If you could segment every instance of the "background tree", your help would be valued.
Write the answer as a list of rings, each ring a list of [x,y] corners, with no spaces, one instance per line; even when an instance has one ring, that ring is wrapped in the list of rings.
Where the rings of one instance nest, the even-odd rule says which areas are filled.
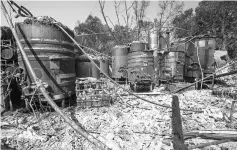
[[[101,21],[98,17],[90,15],[89,15],[84,23],[82,23],[78,22],[76,28],[75,26],[75,31],[78,36],[79,34],[79,36],[75,38],[78,40],[84,45],[88,47],[90,47],[97,50],[101,52],[104,52],[108,50],[108,45],[110,45],[111,41],[112,38],[109,33],[108,30],[107,26],[103,25]]]
[[[184,5],[184,3],[179,1],[171,0],[163,0],[165,1],[160,1],[159,0],[158,5],[160,9],[158,10],[160,10],[157,14],[157,19],[156,23],[157,27],[161,29],[161,30],[166,28],[163,27],[169,27],[172,23],[173,19],[178,15],[182,13]]]
[[[137,31],[137,35],[136,37],[138,41],[140,39],[140,35],[143,25],[143,19],[145,18],[146,14],[146,10],[150,3],[150,2],[145,0],[139,1],[135,0],[133,6],[134,14],[136,23],[135,27]]]
[[[194,18],[193,9],[192,8],[185,11],[181,14],[176,16],[172,22],[172,24],[178,29],[174,30],[177,38],[181,38],[185,37],[190,36],[195,32],[195,22]]]
[[[217,40],[217,45],[220,49],[225,50],[227,50],[230,57],[231,58],[237,57],[236,55],[237,51],[237,47],[234,46],[237,45],[232,42],[237,40],[236,34],[237,36],[237,2],[235,1],[201,1],[198,6],[195,10],[195,16],[193,13],[191,9],[187,10],[183,13],[175,17],[174,21],[172,22],[174,27],[181,28],[183,28],[190,31],[180,30],[176,30],[175,34],[176,34],[177,37],[183,37],[191,35],[198,35],[205,34],[214,35],[219,37]]]
[[[226,46],[228,41],[228,37],[237,33],[237,19],[236,21],[237,15],[237,2],[235,1],[201,1],[196,9],[196,15],[195,17],[197,25],[198,23],[197,30],[198,32],[195,34],[204,34],[208,33],[208,32],[212,34],[217,35],[222,38],[222,49],[226,51]]]
[[[126,0],[124,1],[114,1],[115,12],[116,14],[117,19],[117,23],[114,23],[110,21],[110,19],[104,12],[105,1],[103,0],[99,0],[100,7],[104,20],[105,21],[107,26],[109,27],[109,21],[112,26],[114,30],[110,30],[111,34],[116,42],[116,44],[126,44],[138,39],[139,39],[141,30],[142,30],[142,26],[141,25],[145,16],[147,7],[148,7],[149,3],[150,2],[145,0],[139,1],[130,1],[129,4]],[[124,22],[125,25],[122,25],[121,21],[125,21]]]

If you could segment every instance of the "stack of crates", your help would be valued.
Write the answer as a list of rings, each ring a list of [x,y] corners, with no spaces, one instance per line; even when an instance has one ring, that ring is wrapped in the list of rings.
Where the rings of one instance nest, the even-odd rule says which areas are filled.
[[[115,92],[115,88],[111,85],[111,83],[106,80],[101,79],[99,80],[91,80],[87,78],[78,78],[76,81],[76,90],[77,102],[77,106],[81,107],[81,108],[100,107],[109,106],[113,103],[116,98]]]

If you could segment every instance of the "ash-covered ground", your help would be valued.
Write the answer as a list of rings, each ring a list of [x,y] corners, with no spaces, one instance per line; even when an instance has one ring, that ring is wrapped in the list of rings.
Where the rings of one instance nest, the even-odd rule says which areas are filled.
[[[92,135],[100,140],[110,147],[116,150],[120,150],[158,149],[169,150],[173,149],[171,138],[172,131],[171,118],[171,109],[158,106],[145,102],[130,95],[131,96],[118,96],[116,102],[109,107],[93,108],[88,108],[84,109],[77,107],[64,108],[63,112],[70,118],[75,121]],[[49,112],[23,113],[22,110],[15,110],[17,111],[5,113],[1,118],[1,138],[2,146],[18,149],[53,150],[64,150],[83,149],[87,150],[96,148],[77,133],[55,112]],[[176,95],[178,96],[181,109],[202,110],[203,113],[192,112],[181,110],[182,124],[184,133],[200,130],[211,131],[227,130],[231,132],[235,132],[237,128],[237,112],[233,116],[233,128],[229,127],[229,117],[231,105],[233,99],[227,97],[213,96],[211,90],[196,90],[190,88]],[[165,104],[171,106],[172,96],[161,87],[154,89],[154,93],[160,93],[160,95],[140,95],[142,97],[160,104]],[[211,146],[201,149],[213,149],[218,150],[227,149],[234,150],[237,146],[237,142],[227,142],[227,143]],[[185,145],[190,146],[210,142],[215,140],[209,140],[198,138],[194,138],[185,140]],[[172,85],[173,90],[179,87],[180,85]],[[126,95],[121,89],[118,93]],[[182,86],[186,85],[184,82]]]

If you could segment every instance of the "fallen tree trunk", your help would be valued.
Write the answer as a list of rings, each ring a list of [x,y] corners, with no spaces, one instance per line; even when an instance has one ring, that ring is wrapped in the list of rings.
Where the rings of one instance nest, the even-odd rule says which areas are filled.
[[[219,132],[219,130],[217,133],[209,131],[206,132],[202,131],[203,132],[196,131],[198,132],[193,132],[185,133],[185,139],[196,138],[196,137],[200,137],[204,139],[209,139],[220,140],[227,139],[235,141],[237,141],[237,133],[233,131],[235,133],[225,132],[227,133],[223,132]]]
[[[214,77],[217,78],[227,76],[235,74],[237,74],[237,70],[233,71],[230,72],[217,75]]]
[[[197,145],[191,146],[188,147],[188,149],[204,148],[205,147],[213,145],[216,145],[228,142],[232,141],[229,139],[224,139],[226,140],[221,140],[207,143]]]
[[[222,89],[224,90],[215,89],[212,91],[212,95],[214,95],[221,96],[222,98],[222,96],[227,97],[227,96],[232,98],[235,99],[237,98],[237,93],[235,92],[233,92],[229,90],[226,90]]]

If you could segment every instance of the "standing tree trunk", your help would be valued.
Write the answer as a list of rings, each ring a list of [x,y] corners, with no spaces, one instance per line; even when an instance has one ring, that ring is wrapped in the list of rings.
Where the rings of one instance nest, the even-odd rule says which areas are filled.
[[[226,50],[227,38],[225,34],[225,21],[223,18],[222,22],[222,26],[221,33],[223,37],[223,42],[222,49],[225,50]]]

